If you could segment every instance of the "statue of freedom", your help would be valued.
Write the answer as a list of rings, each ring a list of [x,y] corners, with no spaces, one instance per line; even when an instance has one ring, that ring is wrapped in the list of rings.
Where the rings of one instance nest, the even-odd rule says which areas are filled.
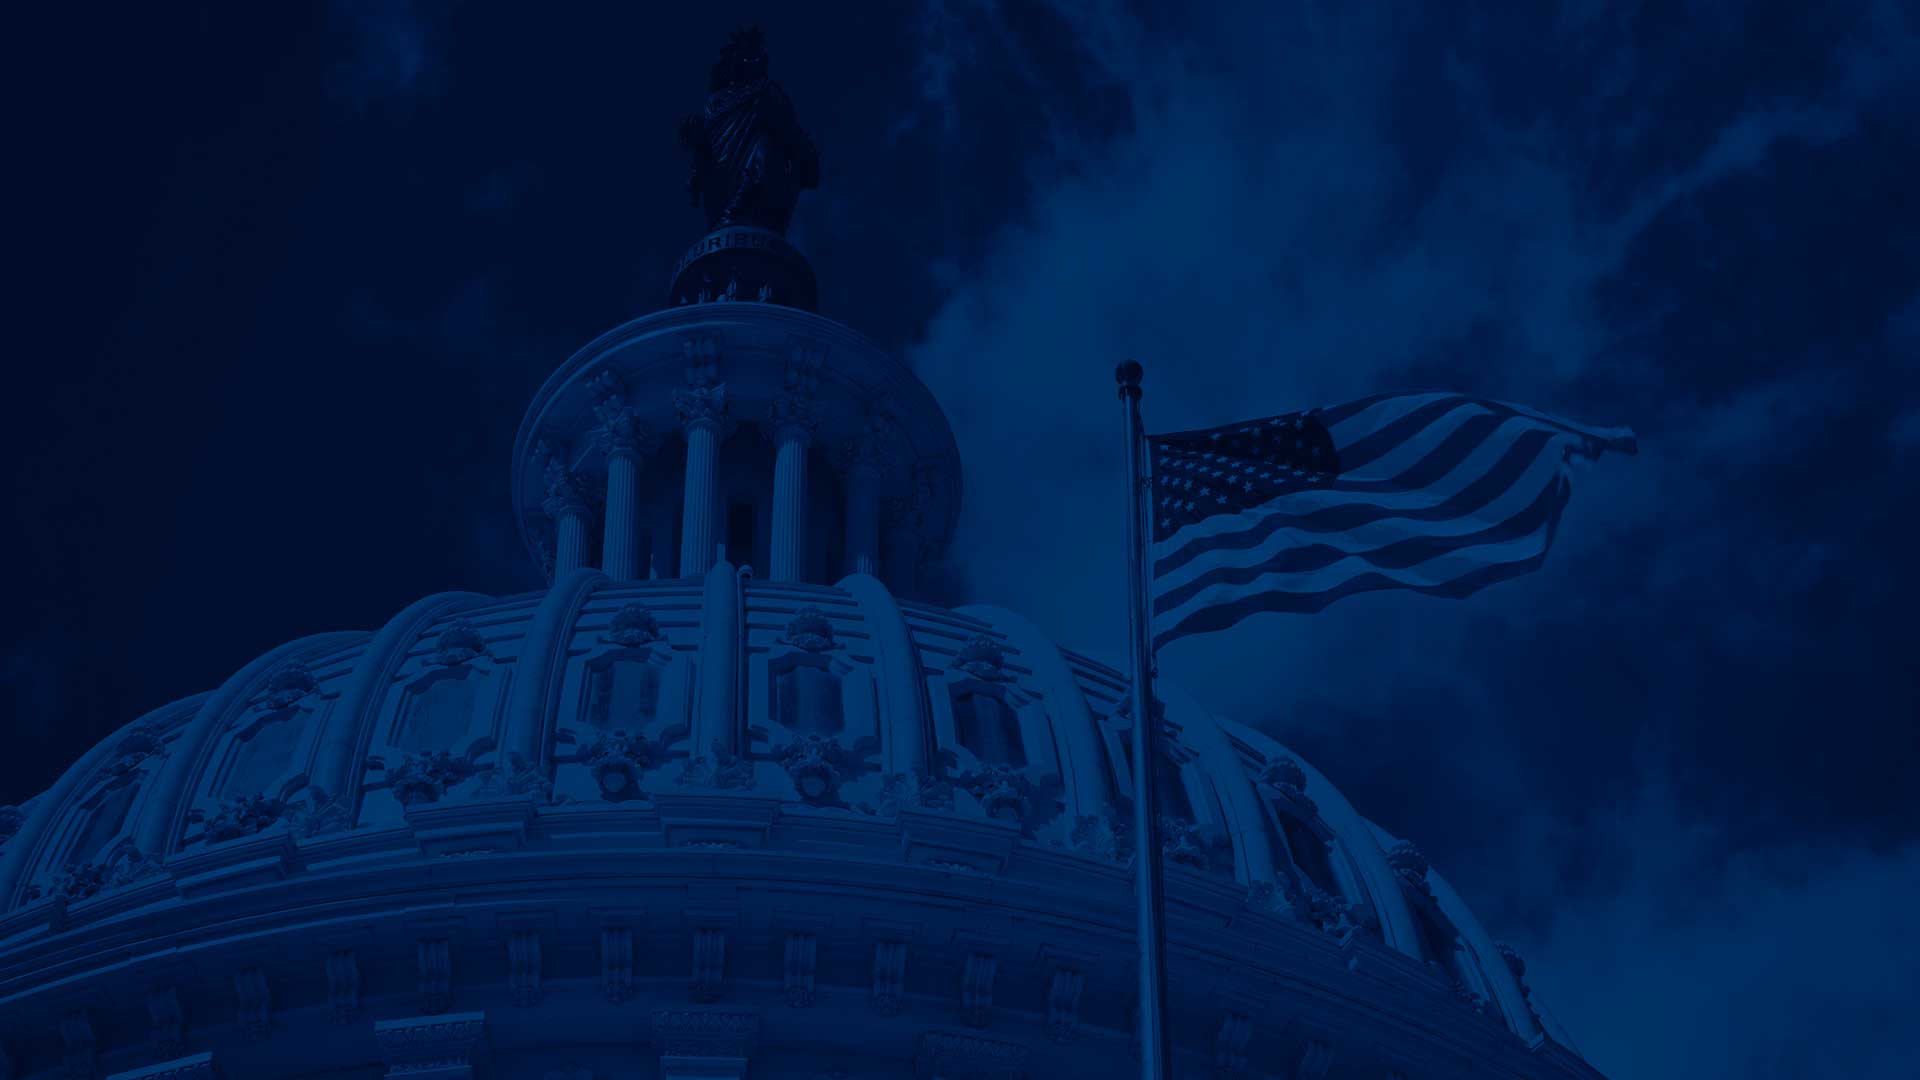
[[[800,193],[818,184],[818,154],[810,137],[799,127],[791,101],[783,89],[769,78],[763,32],[756,26],[734,31],[710,72],[708,100],[702,112],[685,117],[680,126],[680,143],[694,155],[687,189],[704,209],[711,230],[733,225],[753,226],[784,234]]]

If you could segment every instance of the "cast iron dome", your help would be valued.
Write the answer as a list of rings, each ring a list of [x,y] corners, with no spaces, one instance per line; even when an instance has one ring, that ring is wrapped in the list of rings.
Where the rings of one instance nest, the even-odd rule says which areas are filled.
[[[514,509],[530,551],[553,566],[549,585],[521,594],[435,593],[370,632],[317,634],[270,650],[211,691],[160,707],[89,750],[48,790],[0,819],[0,1077],[148,1076],[313,1077],[618,1077],[1128,1075],[1134,965],[1126,683],[1121,671],[1055,644],[1011,610],[939,604],[936,569],[959,509],[959,454],[940,406],[907,368],[855,332],[805,309],[781,248],[721,245],[680,268],[774,283],[772,296],[697,295],[603,335],[561,366],[536,397],[515,445]],[[1170,737],[1153,764],[1163,779],[1174,1047],[1184,1069],[1253,1076],[1596,1077],[1522,981],[1519,955],[1494,943],[1437,871],[1359,812],[1298,754],[1160,684]],[[695,154],[693,190],[713,229],[781,233],[818,166],[753,33],[741,33],[713,68],[708,107],[681,132]],[[711,549],[684,541],[688,525],[713,528]],[[1138,391],[1138,364],[1116,371],[1122,394]]]

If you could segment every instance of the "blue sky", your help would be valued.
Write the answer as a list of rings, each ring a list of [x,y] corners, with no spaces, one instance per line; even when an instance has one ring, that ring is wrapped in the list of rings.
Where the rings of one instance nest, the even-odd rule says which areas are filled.
[[[1640,432],[1642,452],[1583,472],[1548,569],[1459,603],[1376,594],[1306,619],[1270,616],[1168,649],[1162,668],[1216,709],[1263,725],[1307,755],[1387,828],[1416,840],[1495,931],[1529,956],[1530,977],[1596,1063],[1619,1078],[1911,1076],[1920,824],[1903,791],[1920,760],[1911,547],[1920,438],[1920,213],[1908,181],[1920,159],[1920,20],[1899,4],[1210,5],[947,3],[765,12],[775,67],[823,150],[823,186],[803,199],[793,232],[822,278],[822,308],[906,356],[950,410],[966,461],[965,523],[950,552],[954,601],[1017,602],[1062,643],[1117,654],[1114,362],[1143,361],[1151,427],[1190,428],[1408,386],[1481,392]],[[19,752],[0,765],[0,801],[24,797],[101,733],[158,702],[209,687],[273,643],[321,629],[373,627],[418,595],[452,586],[510,593],[536,584],[507,516],[505,464],[521,407],[552,366],[601,329],[657,306],[673,259],[701,224],[682,193],[673,122],[698,104],[706,59],[739,14],[396,3],[212,6],[125,15],[117,36],[47,25],[28,142],[21,355],[9,566],[27,614],[0,631],[0,689]]]

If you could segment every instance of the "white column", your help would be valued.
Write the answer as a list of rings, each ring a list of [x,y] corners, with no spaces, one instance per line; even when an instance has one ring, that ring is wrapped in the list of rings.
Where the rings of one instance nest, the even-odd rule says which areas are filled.
[[[803,576],[807,491],[807,453],[811,434],[803,427],[783,425],[775,433],[776,451],[770,565],[770,581],[799,581]]]
[[[930,485],[923,470],[916,469],[909,495],[888,500],[888,522],[885,558],[888,585],[899,594],[910,594],[916,582],[923,545],[922,541],[927,513],[931,503]]]
[[[682,542],[678,569],[680,578],[703,576],[715,561],[715,522],[717,506],[717,458],[719,442],[732,430],[727,416],[726,385],[719,381],[718,345],[712,338],[684,341],[686,385],[676,391],[675,401],[688,446],[683,491]]]
[[[638,495],[639,454],[631,450],[617,450],[608,457],[608,483],[606,517],[603,538],[603,570],[614,580],[630,580],[640,577],[638,562],[638,534],[636,526]]]
[[[800,581],[805,574],[805,545],[807,526],[807,457],[817,416],[816,396],[822,353],[806,343],[796,343],[790,348],[782,392],[775,398],[769,432],[776,447],[773,512],[768,579],[776,581]]]
[[[776,448],[769,581],[801,581],[805,572],[805,544],[807,525],[807,456],[811,444],[816,415],[810,382],[796,386],[790,367],[788,390],[775,400],[769,433]]]
[[[675,576],[675,552],[673,542],[674,508],[669,504],[657,504],[649,509],[653,537],[651,545],[651,563],[647,576],[651,578],[670,578]]]
[[[837,461],[844,474],[846,499],[844,525],[847,572],[880,576],[880,488],[886,465],[884,443],[877,422],[870,417],[862,431],[842,445]]]
[[[549,447],[546,453],[545,475],[546,493],[543,508],[556,524],[555,577],[556,582],[575,570],[590,564],[589,530],[592,512],[587,496],[578,479],[567,466],[561,453]]]
[[[682,540],[679,564],[680,577],[702,576],[712,565],[715,557],[716,475],[718,440],[721,425],[717,419],[700,417],[686,423],[687,456],[683,496]]]
[[[853,461],[846,472],[845,536],[849,572],[878,576],[879,571],[879,495],[880,471],[877,462]]]
[[[601,568],[615,580],[631,580],[646,576],[638,561],[639,519],[640,514],[638,485],[641,466],[652,445],[648,432],[636,418],[613,376],[605,373],[596,384],[599,396],[594,409],[601,425],[594,435],[608,462],[608,478]]]

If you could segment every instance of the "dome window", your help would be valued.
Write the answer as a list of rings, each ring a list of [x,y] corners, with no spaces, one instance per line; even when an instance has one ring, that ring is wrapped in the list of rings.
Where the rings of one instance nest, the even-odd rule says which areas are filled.
[[[588,722],[598,729],[634,733],[650,731],[657,720],[662,683],[662,668],[649,663],[615,661],[591,670],[591,686]]]
[[[773,721],[792,733],[830,736],[839,733],[845,726],[842,679],[832,671],[824,658],[816,657],[796,660],[775,675],[775,692],[773,696]]]
[[[267,718],[236,739],[225,780],[218,791],[221,796],[241,796],[262,793],[289,770],[292,757],[298,747],[302,730],[289,713]]]
[[[956,741],[972,753],[981,764],[1002,764],[1023,767],[1028,763],[1017,713],[996,690],[980,686],[964,686],[954,689],[951,699]]]
[[[85,824],[65,860],[68,865],[83,865],[91,862],[122,829],[138,789],[138,784],[129,782],[110,789],[97,797],[87,816]]]

